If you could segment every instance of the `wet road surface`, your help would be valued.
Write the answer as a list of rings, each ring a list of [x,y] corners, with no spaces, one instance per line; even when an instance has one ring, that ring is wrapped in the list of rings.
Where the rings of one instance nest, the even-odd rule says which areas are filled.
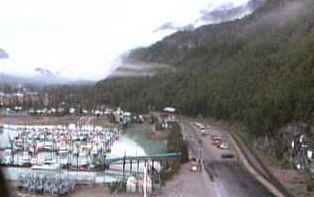
[[[182,119],[181,122],[182,130],[183,134],[188,142],[189,148],[192,153],[195,157],[201,157],[203,160],[203,172],[201,173],[206,173],[210,179],[203,179],[210,182],[206,185],[211,188],[203,188],[210,192],[209,196],[226,197],[273,197],[274,195],[270,192],[247,171],[243,166],[239,160],[235,159],[222,159],[221,156],[224,153],[234,153],[232,146],[230,150],[220,150],[211,144],[210,136],[202,136],[198,130],[198,129],[192,126],[189,120]],[[227,134],[223,130],[212,128],[211,135],[218,135],[224,137],[228,142]],[[195,196],[199,196],[196,193]]]
[[[269,197],[274,196],[269,191],[244,169],[242,165],[237,161],[205,161],[204,163],[204,167],[209,176],[211,181],[215,183],[215,187],[217,187],[216,192],[216,196],[220,196],[225,197],[229,196],[236,197],[234,196],[245,197]]]

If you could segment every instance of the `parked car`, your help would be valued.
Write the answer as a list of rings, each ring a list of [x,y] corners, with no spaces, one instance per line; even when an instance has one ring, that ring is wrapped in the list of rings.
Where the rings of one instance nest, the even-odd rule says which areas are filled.
[[[212,145],[217,146],[219,146],[223,141],[221,137],[217,136],[211,136]]]
[[[194,126],[198,128],[199,129],[205,129],[204,125],[198,122],[194,122]]]
[[[219,145],[223,143],[223,141],[221,140],[217,139],[213,141],[212,140],[212,145],[217,146],[215,147],[221,146]]]
[[[201,131],[201,134],[202,136],[209,135],[209,131],[204,128],[204,129],[199,130]]]
[[[229,147],[228,143],[224,142],[223,142],[217,146],[219,149],[225,150],[229,149]]]
[[[232,159],[236,156],[234,154],[230,153],[225,153],[220,156],[224,159]]]
[[[193,172],[200,172],[201,170],[201,164],[200,160],[196,160],[194,157],[191,162],[191,164],[190,171]]]
[[[222,140],[222,137],[214,135],[212,135],[211,138],[212,141],[217,140]]]

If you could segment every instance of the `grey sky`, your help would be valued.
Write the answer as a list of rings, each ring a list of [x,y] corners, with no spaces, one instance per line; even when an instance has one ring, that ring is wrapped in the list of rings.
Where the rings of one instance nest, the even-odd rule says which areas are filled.
[[[167,21],[179,26],[188,25],[200,16],[200,10],[216,7],[226,3],[243,4],[249,0],[144,0],[26,0],[2,0],[0,8],[0,47],[8,53],[9,58],[0,58],[0,72],[11,73],[22,75],[31,75],[34,69],[40,67],[49,69],[66,77],[73,78],[99,79],[107,75],[116,59],[119,55],[129,49],[150,44],[175,31],[152,32]]]

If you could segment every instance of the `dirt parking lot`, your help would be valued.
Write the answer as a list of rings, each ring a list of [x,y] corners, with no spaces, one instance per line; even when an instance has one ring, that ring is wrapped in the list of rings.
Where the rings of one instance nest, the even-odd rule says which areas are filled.
[[[48,125],[65,124],[76,123],[80,118],[80,116],[64,116],[56,117],[36,116],[0,116],[0,124],[7,124],[26,125]]]
[[[183,197],[208,196],[208,192],[203,188],[209,188],[210,182],[208,177],[205,172],[198,173],[190,171],[190,163],[182,165],[180,170],[178,174],[171,179],[173,180],[168,181],[165,185],[160,192],[156,192],[150,195],[154,197]],[[85,197],[88,193],[90,196],[97,197],[140,197],[144,194],[137,193],[133,194],[129,193],[117,193],[111,194],[102,186],[96,186],[94,187],[85,187],[78,190],[70,196],[73,197]],[[209,183],[206,186],[205,183]]]

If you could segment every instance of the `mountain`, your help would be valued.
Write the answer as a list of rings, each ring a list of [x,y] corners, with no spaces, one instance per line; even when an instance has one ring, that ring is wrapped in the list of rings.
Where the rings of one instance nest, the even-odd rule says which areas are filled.
[[[57,84],[72,83],[72,81],[68,79],[61,77],[49,70],[42,68],[38,67],[36,68],[35,68],[32,75],[28,76],[21,76],[12,74],[2,73],[0,71],[0,83],[17,84],[21,83],[22,84],[39,84],[44,85]],[[0,48],[0,59],[8,59],[9,57],[8,53],[3,49]],[[76,80],[75,83],[77,83]]]
[[[17,77],[12,75],[1,73],[0,74],[0,84],[13,84],[24,83],[28,83],[28,80],[24,78],[20,77]]]
[[[195,22],[208,23],[212,24],[215,23],[221,23],[241,18],[253,12],[263,4],[265,0],[252,0],[243,5],[235,5],[232,3],[226,4],[220,7],[218,7],[213,10],[206,9],[202,10],[201,11],[201,17]]]
[[[179,31],[148,47],[135,49],[129,53],[128,62],[144,62],[148,64],[160,64],[169,65],[176,71],[159,73],[153,76],[137,77],[126,77],[100,81],[96,86],[97,91],[101,92],[102,98],[111,104],[122,106],[130,110],[139,111],[145,111],[150,107],[160,109],[164,106],[175,106],[180,113],[191,115],[199,115],[240,122],[256,136],[264,135],[275,136],[278,129],[292,122],[306,122],[311,124],[313,120],[314,102],[314,5],[311,0],[266,0],[253,14],[238,20],[212,25],[203,26],[192,30]]]
[[[68,79],[58,75],[57,73],[53,73],[52,71],[42,68],[38,67],[36,68],[35,68],[32,75],[26,76],[20,76],[9,74],[4,73],[0,73],[0,83],[5,84],[3,83],[10,84],[30,84],[42,86],[43,85],[65,85],[69,84],[78,85],[83,84],[81,85],[92,84],[96,82],[85,80],[76,80]]]
[[[177,26],[171,22],[166,22],[161,26],[157,28],[154,32],[162,31],[167,30],[173,30],[181,32],[192,32],[197,31],[196,27],[200,24],[208,24],[223,23],[232,21],[243,17],[250,14],[264,4],[265,0],[251,0],[244,4],[236,5],[232,3],[226,4],[223,5],[214,9],[210,8],[201,10],[199,18],[192,23],[184,26]],[[162,70],[162,68],[166,69],[168,73],[174,70],[169,68],[165,62],[153,61],[140,58],[133,58],[135,50],[137,55],[141,55],[141,50],[147,50],[144,48],[139,48],[130,52],[131,54],[128,59],[124,57],[121,66],[116,69],[111,75],[110,78],[117,77],[124,77],[131,76],[133,77],[154,75]],[[175,39],[168,42],[176,42]],[[171,55],[172,53],[167,52],[164,53]],[[192,45],[187,47],[192,47],[193,43],[189,43]],[[172,34],[176,37],[177,37],[177,34]],[[182,43],[180,39],[178,42]],[[164,42],[167,38],[163,40]]]
[[[63,77],[58,73],[56,73],[50,70],[45,68],[38,67],[33,70],[34,71],[28,72],[32,74],[29,74],[24,76],[12,74],[4,73],[0,71],[0,84],[24,84],[45,85],[61,85],[68,84],[79,85],[94,84],[95,82],[91,80],[82,80],[78,79],[76,80],[70,79]],[[5,50],[0,48],[0,59],[8,59],[9,55]]]
[[[200,15],[195,21],[190,24],[185,25],[183,26],[179,26],[175,24],[172,22],[167,22],[162,25],[155,30],[154,32],[156,32],[166,30],[172,30],[181,31],[192,30],[200,26],[211,24],[224,23],[224,22],[233,21],[233,20],[242,18],[245,16],[250,14],[264,4],[265,0],[251,0],[244,4],[237,5],[233,3],[223,4],[222,6],[214,8],[214,9],[210,7],[206,9],[201,10],[199,14]]]
[[[57,78],[58,76],[54,73],[51,71],[50,70],[38,67],[34,69],[36,70],[34,71],[39,75],[37,76],[44,77],[53,78]]]
[[[61,76],[57,73],[54,73],[54,72],[50,70],[45,68],[38,67],[34,69],[34,71],[33,78],[35,82],[43,82],[49,84],[65,84],[70,82],[71,80],[68,79]]]
[[[132,77],[142,77],[153,76],[160,73],[165,71],[170,72],[174,72],[174,68],[168,65],[164,64],[155,63],[151,63],[135,61],[134,62],[128,61],[124,61],[119,67],[115,69],[109,77],[110,78]]]

